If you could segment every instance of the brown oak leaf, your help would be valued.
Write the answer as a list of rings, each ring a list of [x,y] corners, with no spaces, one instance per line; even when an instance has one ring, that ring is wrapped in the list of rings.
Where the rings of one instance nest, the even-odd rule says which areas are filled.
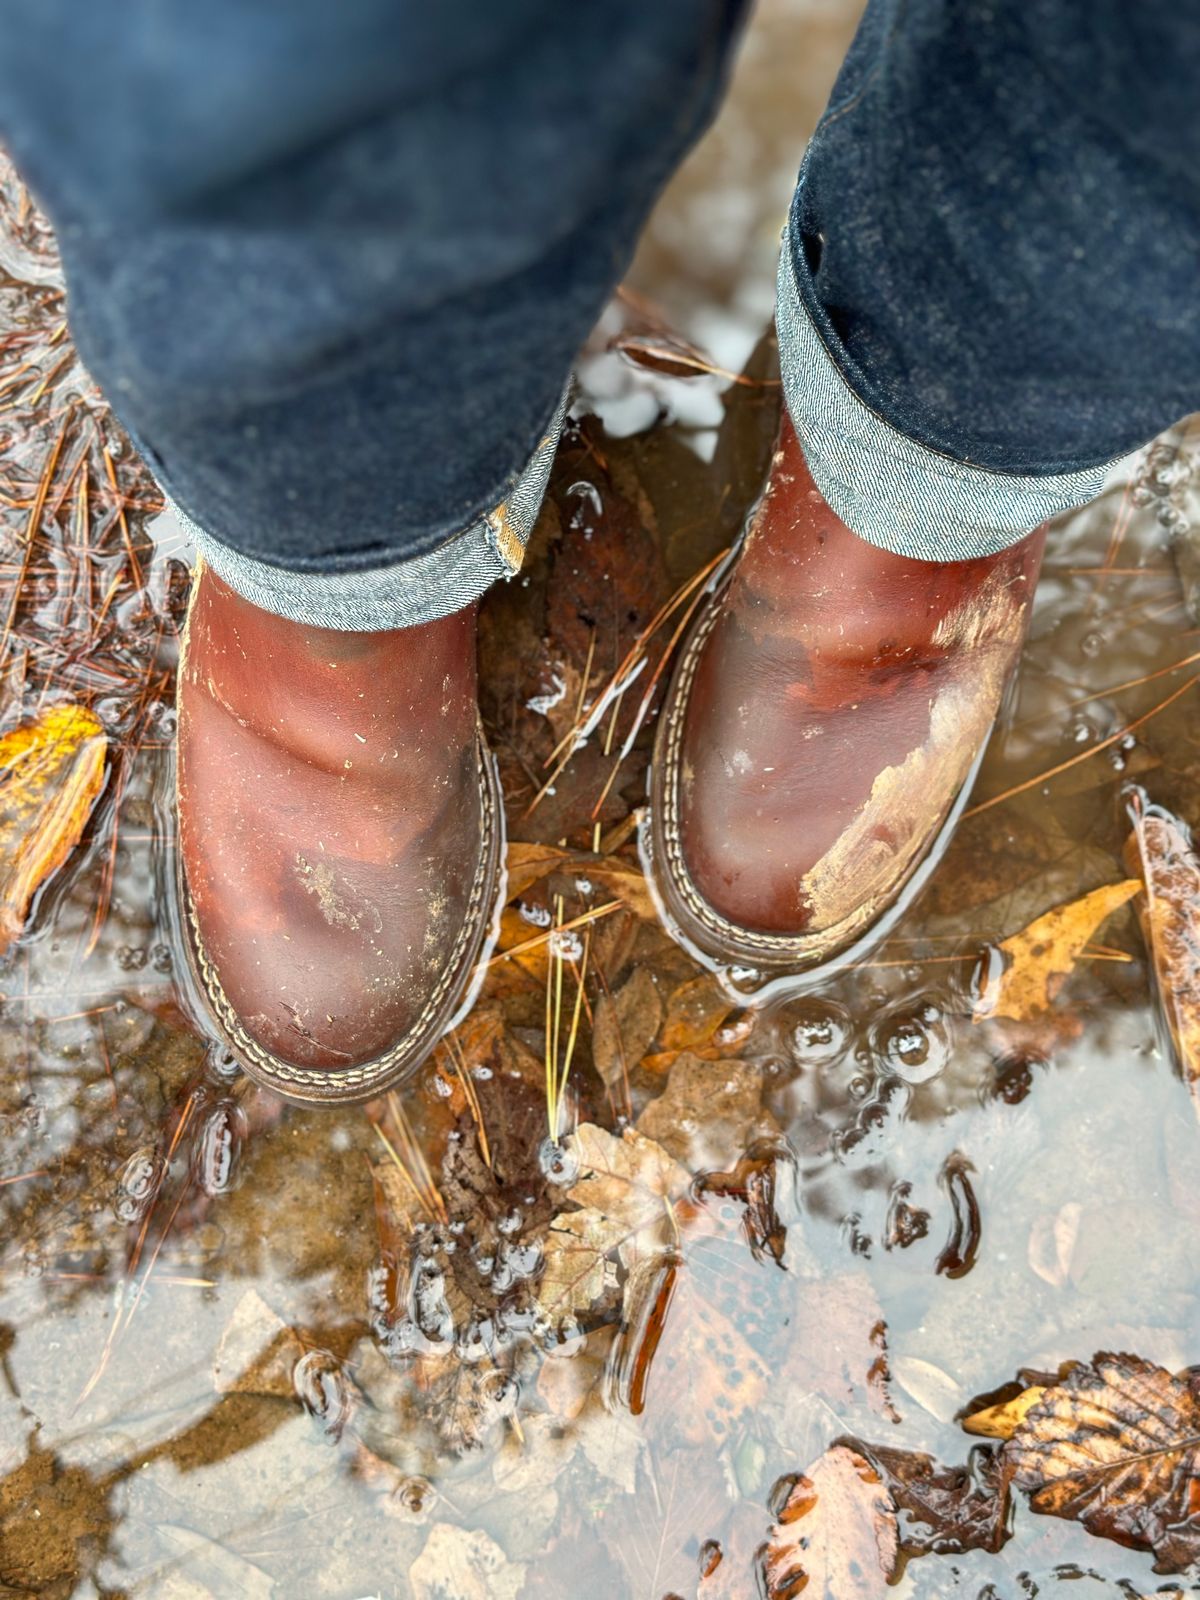
[[[602,1079],[610,1088],[627,1080],[629,1072],[635,1068],[656,1036],[663,1015],[663,1007],[656,981],[649,967],[637,966],[624,984],[612,995],[602,994],[596,1006],[593,1033],[593,1062]]]
[[[647,1104],[638,1121],[638,1128],[695,1172],[722,1172],[732,1169],[755,1139],[779,1131],[774,1119],[762,1106],[764,1085],[762,1071],[752,1064],[734,1059],[707,1061],[687,1051],[674,1060],[664,1093]]]

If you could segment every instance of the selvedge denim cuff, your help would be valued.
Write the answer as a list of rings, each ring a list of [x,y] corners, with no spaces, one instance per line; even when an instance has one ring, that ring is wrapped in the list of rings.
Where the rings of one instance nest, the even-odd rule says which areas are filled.
[[[894,554],[922,560],[962,560],[991,555],[1014,544],[1042,522],[1093,500],[1133,456],[1124,456],[1083,470],[1053,475],[1023,475],[995,471],[952,458],[906,436],[867,406],[852,389],[801,299],[790,238],[785,231],[778,272],[776,321],[785,401],[815,483],[837,516],[863,539]]]
[[[533,454],[497,506],[426,553],[376,568],[330,573],[295,572],[246,556],[194,523],[175,503],[167,502],[195,546],[197,556],[241,597],[264,611],[298,623],[347,632],[371,632],[421,625],[459,611],[479,598],[497,579],[513,577],[520,569],[545,491],[572,389],[569,381],[546,431]]]

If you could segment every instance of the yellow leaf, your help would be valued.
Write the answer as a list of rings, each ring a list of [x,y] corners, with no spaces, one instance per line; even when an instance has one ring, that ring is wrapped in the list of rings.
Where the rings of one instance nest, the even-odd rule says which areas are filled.
[[[89,710],[73,705],[58,705],[0,738],[0,954],[22,933],[35,892],[65,861],[78,842],[103,784],[107,741],[99,720]]]
[[[1030,1410],[1039,1403],[1046,1392],[1045,1386],[1031,1386],[1009,1401],[987,1407],[963,1419],[962,1425],[966,1432],[981,1436],[1006,1440],[1011,1438]]]
[[[975,1006],[975,1021],[994,1015],[1022,1021],[1047,1013],[1088,943],[1104,921],[1142,889],[1141,880],[1131,879],[1101,887],[1075,901],[1053,908],[998,946],[1005,963],[1001,974]]]

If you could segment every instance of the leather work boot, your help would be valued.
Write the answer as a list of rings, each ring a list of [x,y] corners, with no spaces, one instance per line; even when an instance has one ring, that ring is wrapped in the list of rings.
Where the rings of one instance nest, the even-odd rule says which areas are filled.
[[[411,1074],[446,1030],[467,994],[496,903],[502,853],[502,815],[495,775],[476,710],[475,607],[424,626],[359,635],[299,625],[260,611],[204,569],[195,581],[179,674],[178,793],[181,898],[197,982],[232,1051],[252,1077],[289,1099],[307,1104],[363,1100]]]
[[[669,919],[687,944],[718,963],[795,971],[824,962],[885,927],[883,914],[912,896],[958,819],[1021,648],[1043,551],[1042,529],[997,556],[954,562],[921,562],[875,548],[846,528],[817,491],[786,413],[768,484],[741,546],[691,623],[661,715],[651,779],[650,855],[654,883]]]

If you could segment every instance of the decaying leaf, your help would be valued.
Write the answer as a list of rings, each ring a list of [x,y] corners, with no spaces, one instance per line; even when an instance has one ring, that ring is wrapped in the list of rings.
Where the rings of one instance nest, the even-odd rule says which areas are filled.
[[[832,1447],[793,1485],[770,1537],[764,1559],[765,1588],[769,1600],[791,1600],[803,1592],[838,1600],[886,1600],[889,1580],[899,1552],[897,1518],[877,1471],[858,1453],[841,1445]]]
[[[1138,900],[1139,921],[1151,955],[1161,1005],[1184,1075],[1200,1107],[1200,858],[1187,825],[1160,807],[1151,805],[1135,790],[1130,808],[1135,826],[1125,850],[1127,867],[1143,875],[1147,893]]]
[[[456,1600],[517,1600],[525,1581],[525,1564],[510,1562],[496,1543],[482,1530],[468,1531],[452,1524],[440,1522],[432,1526],[422,1552],[412,1564],[408,1576],[414,1600],[445,1600],[450,1595]]]
[[[543,1245],[545,1264],[537,1295],[546,1315],[557,1321],[591,1308],[615,1283],[618,1263],[627,1272],[645,1257],[658,1255],[674,1241],[677,1231],[671,1202],[688,1188],[688,1174],[656,1142],[629,1129],[619,1138],[593,1124],[583,1124],[566,1142],[567,1156],[579,1163],[578,1178],[565,1197],[580,1207],[578,1212],[561,1212],[552,1222]]]
[[[306,1352],[300,1338],[264,1301],[256,1290],[250,1289],[239,1300],[223,1332],[213,1360],[214,1386],[219,1394],[242,1393],[291,1397],[294,1391],[293,1371]]]
[[[608,1254],[623,1229],[618,1221],[600,1212],[583,1210],[557,1216],[550,1225],[544,1245],[544,1266],[538,1289],[538,1299],[544,1313],[555,1322],[597,1309],[616,1292],[618,1286],[617,1261]]]
[[[1140,880],[1132,879],[1098,888],[1080,899],[1056,907],[1036,919],[1023,930],[1000,943],[1005,968],[975,1006],[975,1021],[988,1017],[1006,1017],[1020,1023],[1048,1012],[1085,948],[1104,920],[1141,890]]]
[[[1005,1448],[1016,1485],[1027,1492],[1034,1511],[1077,1520],[1094,1534],[1157,1553],[1159,1571],[1180,1571],[1200,1555],[1200,1396],[1192,1383],[1134,1355],[1103,1353],[1073,1368],[1059,1384],[1049,1387],[1025,1415]]]
[[[667,1152],[695,1172],[725,1171],[735,1166],[751,1141],[778,1130],[776,1122],[762,1107],[763,1081],[761,1070],[749,1063],[733,1060],[706,1061],[687,1051],[674,1060],[664,1093],[646,1106],[637,1122],[639,1131],[656,1140]]]
[[[596,1006],[593,1033],[593,1062],[602,1079],[610,1088],[620,1083],[637,1065],[656,1036],[662,1018],[663,1008],[656,981],[648,968],[638,965],[613,996],[602,994]]]
[[[667,1462],[648,1468],[653,1481],[642,1483],[641,1490],[628,1498],[614,1541],[619,1557],[629,1576],[631,1595],[659,1597],[670,1594],[692,1594],[701,1574],[696,1549],[705,1536],[721,1529],[730,1509],[729,1493],[718,1461],[707,1451],[675,1451]]]
[[[910,1558],[926,1554],[958,1554],[975,1549],[998,1551],[1007,1539],[1008,1479],[1001,1451],[988,1447],[975,1447],[966,1466],[942,1467],[927,1454],[843,1441],[875,1468],[886,1488],[899,1519],[899,1541]]]
[[[807,1281],[797,1303],[773,1398],[782,1408],[784,1433],[793,1430],[792,1410],[804,1397],[816,1395],[839,1409],[864,1405],[893,1423],[899,1419],[890,1396],[890,1366],[883,1315],[875,1289],[866,1273],[860,1271]]]
[[[57,705],[0,738],[0,954],[21,934],[35,892],[65,861],[78,842],[103,784],[107,741],[102,726],[93,713],[75,705]]]
[[[626,1282],[621,1330],[614,1345],[610,1365],[616,1398],[634,1414],[645,1414],[648,1430],[688,1445],[712,1448],[735,1436],[761,1405],[769,1390],[771,1373],[738,1324],[704,1293],[704,1280],[693,1262],[669,1253],[640,1262]]]

